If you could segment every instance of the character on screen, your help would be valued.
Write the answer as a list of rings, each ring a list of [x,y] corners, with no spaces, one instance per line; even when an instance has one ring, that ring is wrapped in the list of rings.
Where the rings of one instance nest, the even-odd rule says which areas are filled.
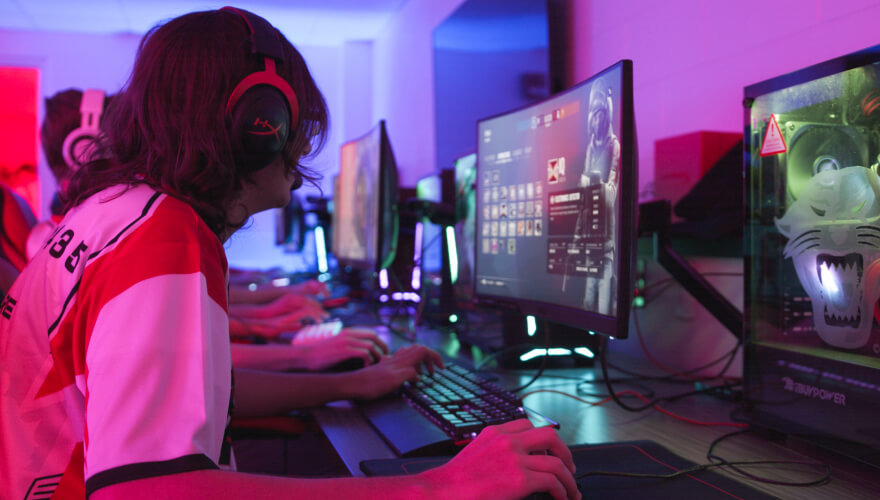
[[[800,283],[811,299],[814,327],[823,341],[835,347],[854,349],[864,346],[870,338],[875,305],[880,297],[880,179],[873,170],[858,166],[821,171],[809,180],[782,218],[776,220],[776,226],[788,240],[784,252],[785,258],[792,258]]]
[[[590,93],[590,101],[587,118],[589,136],[584,168],[579,181],[581,187],[600,185],[602,191],[605,211],[604,216],[605,239],[601,266],[598,275],[592,274],[587,276],[583,304],[585,309],[594,310],[604,314],[611,314],[616,308],[615,294],[616,286],[614,273],[616,226],[617,189],[620,160],[620,143],[613,129],[613,103],[611,89],[603,78],[593,82]],[[592,236],[592,206],[588,203],[583,203],[575,233],[576,237]]]

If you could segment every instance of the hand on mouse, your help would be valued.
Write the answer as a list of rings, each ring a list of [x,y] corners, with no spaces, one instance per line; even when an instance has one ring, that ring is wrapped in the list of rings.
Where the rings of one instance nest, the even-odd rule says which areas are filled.
[[[392,355],[383,357],[376,363],[355,372],[359,378],[359,385],[356,398],[361,399],[374,399],[385,395],[397,389],[406,381],[416,382],[424,371],[430,373],[434,372],[435,367],[444,368],[441,356],[435,351],[421,345],[411,345],[398,350]]]
[[[574,478],[575,467],[570,450],[551,427],[535,428],[529,420],[522,419],[486,428],[449,462],[435,469],[423,472],[420,476],[428,482],[439,498],[475,499],[521,499],[532,493],[545,492],[557,500],[582,498]]]
[[[316,371],[325,369],[347,359],[356,358],[362,359],[365,367],[376,363],[390,352],[388,346],[373,330],[366,328],[343,328],[338,334],[310,343],[308,347],[310,352],[308,369]]]

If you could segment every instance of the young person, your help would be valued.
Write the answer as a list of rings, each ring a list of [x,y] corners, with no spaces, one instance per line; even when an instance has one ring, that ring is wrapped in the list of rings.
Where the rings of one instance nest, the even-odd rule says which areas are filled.
[[[53,498],[277,498],[284,496],[312,498],[518,498],[535,491],[550,491],[555,498],[578,497],[570,452],[551,428],[534,429],[526,419],[487,429],[448,464],[412,477],[312,480],[242,474],[224,470],[224,429],[229,415],[272,415],[337,399],[378,397],[442,363],[437,354],[418,345],[405,348],[354,375],[298,375],[231,369],[226,292],[227,266],[221,243],[255,212],[287,204],[291,190],[313,175],[298,162],[326,134],[326,105],[299,53],[265,19],[230,8],[184,15],[151,30],[141,43],[131,78],[107,114],[99,155],[74,173],[67,190],[69,208],[62,221],[13,286],[0,313],[0,398],[0,482],[9,498],[23,498],[31,492],[53,493]]]
[[[13,213],[12,191],[5,199],[10,201],[5,204],[3,230],[9,228],[10,235],[21,234],[20,238],[10,240],[21,241],[19,252],[4,252],[19,266],[6,274],[0,260],[0,292],[5,293],[26,262],[23,240],[27,239],[28,259],[42,247],[63,216],[63,199],[68,185],[74,173],[87,162],[89,153],[93,151],[92,143],[100,133],[101,118],[113,103],[114,97],[99,89],[67,88],[45,99],[44,106],[45,111],[40,132],[42,150],[57,185],[49,218],[36,224],[31,214],[29,226],[6,214]],[[326,286],[316,281],[308,281],[294,285],[279,287],[264,284],[254,287],[230,283],[228,312],[232,337],[259,337],[271,339],[299,328],[304,321],[321,320],[329,315],[313,297],[327,293]],[[345,328],[335,337],[309,345],[295,346],[281,344],[261,345],[234,344],[232,350],[233,365],[239,367],[278,370],[301,370],[320,371],[350,358],[361,358],[366,366],[372,364],[388,353],[388,348],[373,331],[361,328]],[[4,240],[0,240],[0,250],[6,250]]]

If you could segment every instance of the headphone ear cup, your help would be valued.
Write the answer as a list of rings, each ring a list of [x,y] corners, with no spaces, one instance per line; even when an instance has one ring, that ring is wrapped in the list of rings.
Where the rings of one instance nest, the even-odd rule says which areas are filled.
[[[273,162],[282,151],[288,139],[290,131],[290,116],[286,98],[276,89],[269,85],[258,85],[247,90],[236,104],[231,114],[230,132],[233,143],[233,150],[237,167],[247,172],[253,172],[264,168]]]
[[[88,161],[94,148],[94,143],[97,138],[97,130],[94,131],[80,128],[67,136],[62,147],[62,152],[67,166],[73,171],[78,170],[82,165]]]

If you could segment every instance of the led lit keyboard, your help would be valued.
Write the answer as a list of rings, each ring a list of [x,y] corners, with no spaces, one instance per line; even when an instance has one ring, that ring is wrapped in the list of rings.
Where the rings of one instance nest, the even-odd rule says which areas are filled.
[[[343,322],[337,319],[333,319],[317,323],[305,325],[297,331],[291,341],[291,345],[301,345],[316,342],[329,338],[338,334],[343,329]]]
[[[473,438],[486,426],[527,417],[521,401],[514,393],[505,390],[494,383],[456,364],[448,364],[444,370],[436,370],[433,375],[424,375],[419,382],[413,384],[408,382],[401,389],[402,396],[417,410],[435,424],[452,439],[459,441]]]

